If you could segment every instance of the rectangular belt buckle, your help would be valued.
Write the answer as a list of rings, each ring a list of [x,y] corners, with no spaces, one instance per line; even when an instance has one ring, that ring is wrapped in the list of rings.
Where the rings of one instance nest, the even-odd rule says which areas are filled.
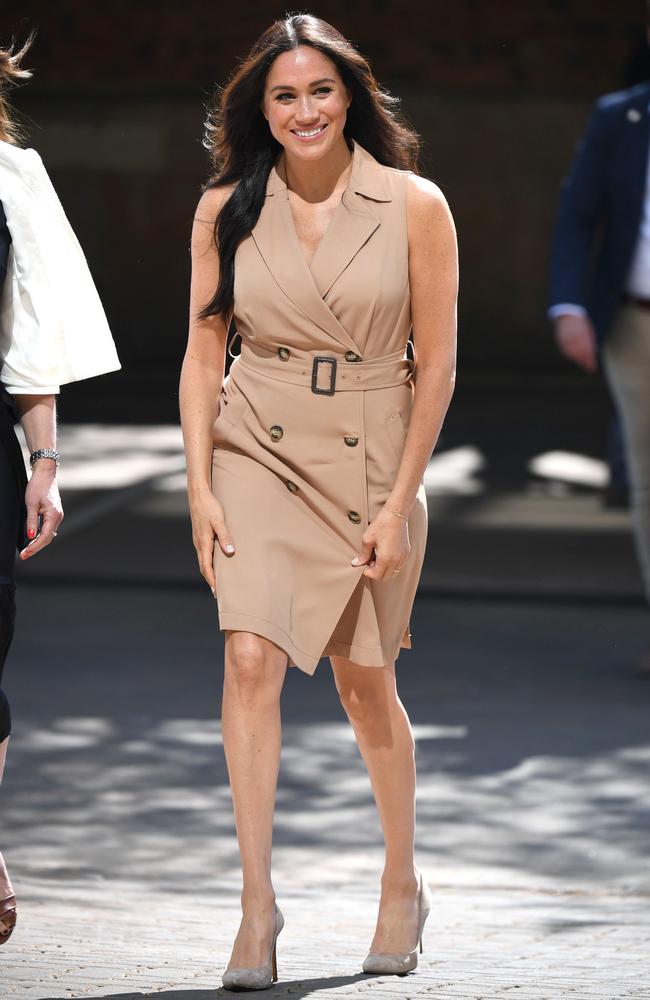
[[[320,394],[335,395],[336,373],[337,362],[335,357],[316,356],[313,360],[312,368],[311,389],[312,393]],[[320,388],[317,386],[318,372],[318,367],[319,363],[326,363],[331,366],[330,373],[330,384],[329,388]]]

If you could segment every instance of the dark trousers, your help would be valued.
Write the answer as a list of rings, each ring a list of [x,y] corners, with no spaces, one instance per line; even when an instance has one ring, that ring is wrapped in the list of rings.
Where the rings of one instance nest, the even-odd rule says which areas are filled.
[[[5,445],[0,439],[0,684],[6,659],[13,636],[15,619],[15,591],[14,572],[17,541],[23,506],[15,470]],[[0,686],[0,744],[11,733],[11,718],[8,700]]]

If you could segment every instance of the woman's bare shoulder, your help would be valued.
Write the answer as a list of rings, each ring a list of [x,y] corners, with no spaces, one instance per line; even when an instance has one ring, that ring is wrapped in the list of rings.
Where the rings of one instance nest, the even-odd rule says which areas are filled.
[[[428,242],[434,234],[438,236],[442,235],[455,238],[455,226],[448,202],[440,187],[428,178],[411,173],[408,178],[407,191],[407,222],[410,242]]]
[[[444,215],[449,212],[448,202],[440,187],[430,179],[414,173],[409,173],[407,184],[407,208],[414,217],[419,213],[424,212],[430,219],[436,216]]]

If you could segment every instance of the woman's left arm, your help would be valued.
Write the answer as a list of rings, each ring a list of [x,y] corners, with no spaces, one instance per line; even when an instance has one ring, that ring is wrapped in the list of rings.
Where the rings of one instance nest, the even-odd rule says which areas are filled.
[[[374,579],[388,579],[401,568],[410,551],[406,518],[412,508],[427,465],[438,438],[454,390],[456,363],[456,310],[458,287],[458,255],[455,228],[447,202],[437,185],[422,177],[410,174],[407,192],[407,207],[411,308],[416,376],[410,421],[401,462],[391,494],[380,512],[363,535],[363,549],[355,564],[367,563],[364,575]]]
[[[57,468],[54,459],[42,458],[34,461],[25,496],[27,512],[27,537],[32,540],[20,553],[20,558],[24,560],[31,557],[51,542],[63,518],[63,512],[56,477]],[[14,396],[30,453],[42,448],[56,449],[56,395],[19,394]],[[37,535],[39,513],[42,517],[41,531]]]

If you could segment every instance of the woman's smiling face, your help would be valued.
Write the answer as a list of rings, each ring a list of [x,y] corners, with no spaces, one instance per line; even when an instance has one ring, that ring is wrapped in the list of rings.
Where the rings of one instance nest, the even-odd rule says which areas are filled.
[[[334,63],[324,54],[311,46],[302,45],[297,48],[283,53],[275,59],[266,77],[262,109],[272,134],[290,155],[306,159],[319,159],[337,144],[343,133],[351,98]]]

